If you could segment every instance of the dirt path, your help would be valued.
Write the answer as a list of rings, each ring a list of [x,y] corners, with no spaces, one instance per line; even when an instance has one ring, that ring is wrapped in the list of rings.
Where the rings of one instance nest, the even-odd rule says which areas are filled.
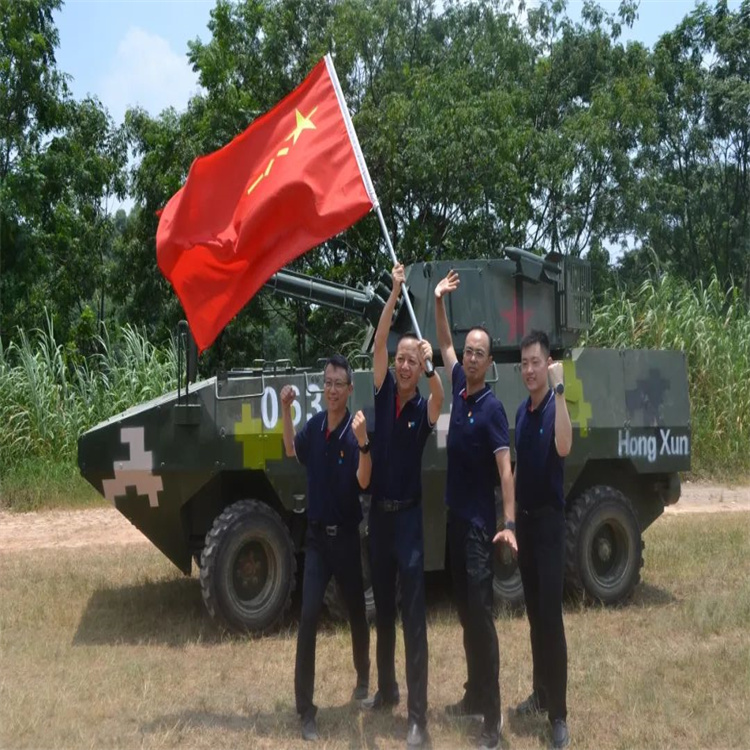
[[[53,511],[20,514],[0,512],[0,554],[22,549],[69,548],[102,545],[148,544],[148,540],[117,511],[113,507],[76,511]],[[729,487],[718,485],[683,483],[681,500],[676,505],[666,509],[665,514],[750,511],[750,487]]]

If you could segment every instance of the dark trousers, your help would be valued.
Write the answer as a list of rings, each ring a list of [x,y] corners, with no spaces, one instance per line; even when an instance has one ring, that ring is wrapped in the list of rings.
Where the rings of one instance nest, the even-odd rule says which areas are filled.
[[[358,528],[340,532],[335,536],[326,535],[325,529],[317,529],[309,527],[307,533],[302,595],[302,608],[298,633],[295,670],[295,694],[297,713],[304,719],[315,716],[317,709],[313,702],[317,625],[324,598],[324,594],[331,576],[335,578],[348,610],[352,640],[353,658],[358,683],[367,684],[369,680],[369,628],[366,619],[359,532]]]
[[[518,551],[518,563],[524,591],[526,607],[529,622],[533,664],[533,687],[542,706],[547,708],[550,721],[557,719],[566,719],[567,651],[562,608],[566,534],[563,510],[546,509],[534,516],[519,510],[516,520]]]
[[[398,691],[395,672],[396,580],[400,581],[408,695],[408,716],[422,728],[426,725],[428,665],[428,654],[425,605],[422,505],[393,512],[385,512],[373,502],[369,519],[369,538],[372,582],[376,611],[378,688],[387,699]]]
[[[464,699],[468,705],[484,714],[486,728],[495,729],[500,717],[499,659],[499,648],[493,613],[493,574],[494,555],[492,539],[485,530],[459,517],[449,510],[447,530],[454,598],[462,628],[468,675]]]

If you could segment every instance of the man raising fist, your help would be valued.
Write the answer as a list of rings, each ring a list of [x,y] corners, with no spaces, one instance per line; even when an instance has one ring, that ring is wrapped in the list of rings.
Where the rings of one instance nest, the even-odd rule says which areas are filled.
[[[569,454],[572,444],[572,428],[564,394],[563,364],[552,360],[547,334],[533,330],[521,341],[521,373],[530,396],[518,407],[515,425],[516,462],[515,466],[516,528],[518,559],[530,627],[533,667],[533,689],[531,695],[515,709],[518,715],[530,715],[546,711],[551,725],[554,748],[563,748],[570,744],[566,720],[567,651],[563,620],[562,604],[565,550],[565,527],[563,481],[564,457]]]

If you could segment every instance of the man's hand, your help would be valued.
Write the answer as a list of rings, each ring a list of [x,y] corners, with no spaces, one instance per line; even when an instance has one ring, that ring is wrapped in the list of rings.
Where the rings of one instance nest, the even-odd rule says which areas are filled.
[[[282,388],[280,394],[280,398],[283,410],[289,410],[291,406],[294,401],[296,395],[292,386],[291,385],[287,385]]]
[[[367,442],[367,428],[366,421],[363,410],[357,411],[352,420],[352,429],[360,447],[363,447]]]
[[[551,386],[554,389],[558,384],[562,384],[564,380],[563,366],[562,362],[553,362],[548,365],[548,375]]]
[[[514,532],[508,529],[504,529],[496,534],[493,539],[493,543],[500,543],[507,544],[510,548],[513,554],[516,555],[518,551],[517,543]]]
[[[438,283],[435,289],[435,295],[439,300],[445,294],[453,292],[460,284],[459,276],[457,272],[453,270],[450,270],[446,277]]]
[[[433,351],[431,345],[425,338],[419,342],[418,347],[418,355],[422,371],[425,371],[425,361],[428,360],[432,361],[433,355]]]
[[[392,278],[393,292],[397,297],[400,293],[402,284],[405,284],[405,270],[403,264],[397,263],[392,270]]]

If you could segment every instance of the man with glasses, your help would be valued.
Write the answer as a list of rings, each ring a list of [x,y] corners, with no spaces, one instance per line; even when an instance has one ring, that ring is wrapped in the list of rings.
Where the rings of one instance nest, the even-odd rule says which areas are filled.
[[[328,359],[324,369],[324,391],[326,410],[314,415],[295,436],[291,410],[296,395],[292,386],[286,384],[281,392],[283,439],[287,456],[295,456],[307,469],[307,526],[301,614],[298,633],[295,670],[295,698],[304,740],[317,740],[316,707],[313,702],[317,624],[327,586],[331,576],[335,578],[348,609],[354,662],[358,678],[352,698],[360,700],[366,697],[369,689],[369,628],[366,618],[360,545],[359,525],[362,518],[359,493],[369,486],[372,468],[365,418],[360,410],[352,418],[346,405],[353,390],[351,369],[347,360],[339,354]]]
[[[481,716],[484,720],[480,748],[497,748],[502,724],[499,683],[499,648],[493,613],[493,537],[517,551],[513,523],[515,519],[513,478],[510,459],[508,422],[504,408],[485,381],[487,371],[492,362],[490,335],[482,326],[473,327],[467,334],[463,354],[463,364],[459,363],[453,345],[443,297],[456,290],[460,282],[458,274],[452,270],[435,288],[437,334],[445,370],[452,388],[453,397],[447,444],[446,503],[448,507],[447,535],[455,601],[462,627],[468,677],[463,698],[456,704],[447,707],[446,712],[453,717]],[[496,536],[495,488],[499,472],[506,528]]]
[[[369,533],[371,572],[376,611],[378,690],[364,705],[368,709],[380,709],[396,705],[400,699],[395,671],[396,578],[400,582],[408,696],[407,746],[418,747],[424,742],[426,725],[428,660],[425,603],[421,462],[424,445],[439,416],[444,397],[442,383],[433,370],[427,375],[430,394],[425,401],[417,387],[427,359],[432,359],[432,348],[426,340],[419,341],[414,335],[404,335],[398,342],[393,373],[388,370],[387,340],[395,307],[405,280],[404,265],[396,264],[392,271],[392,291],[380,317],[374,340],[375,427],[373,441],[372,503],[369,519]]]

